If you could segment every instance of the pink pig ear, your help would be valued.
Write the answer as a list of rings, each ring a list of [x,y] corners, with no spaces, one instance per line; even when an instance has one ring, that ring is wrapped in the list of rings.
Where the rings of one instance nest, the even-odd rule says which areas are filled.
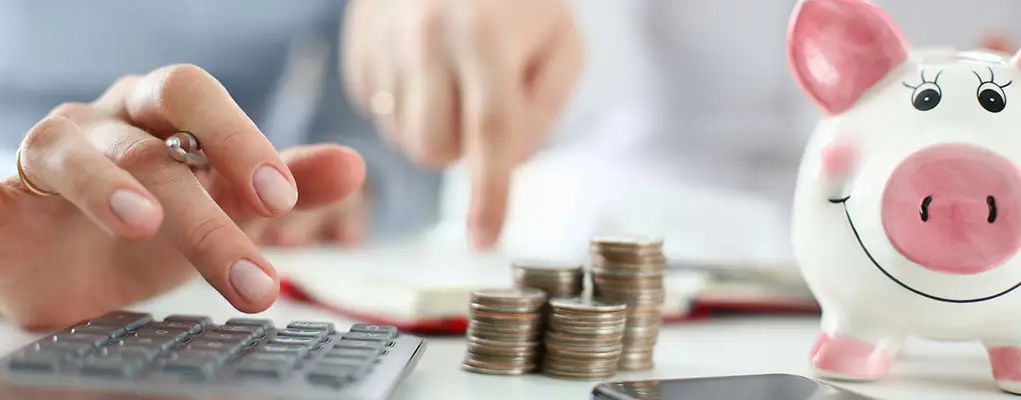
[[[801,0],[796,6],[791,17],[788,35],[788,55],[791,70],[799,85],[826,114],[839,114],[853,106],[863,94],[880,80],[890,71],[906,61],[909,47],[900,30],[879,7],[866,0]]]

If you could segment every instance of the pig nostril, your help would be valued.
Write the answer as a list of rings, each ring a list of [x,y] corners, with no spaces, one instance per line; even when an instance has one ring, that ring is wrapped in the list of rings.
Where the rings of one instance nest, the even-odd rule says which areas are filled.
[[[989,208],[989,214],[987,220],[988,223],[992,223],[996,220],[997,216],[997,209],[994,196],[989,195],[986,200]]]
[[[925,197],[921,205],[920,210],[921,220],[926,223],[929,218],[929,214],[928,209],[933,199],[931,195],[926,197]]]

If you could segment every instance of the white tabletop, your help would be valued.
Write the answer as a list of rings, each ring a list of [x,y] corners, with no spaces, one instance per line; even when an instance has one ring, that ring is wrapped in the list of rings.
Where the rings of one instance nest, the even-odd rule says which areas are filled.
[[[664,328],[656,352],[656,368],[649,372],[618,374],[616,380],[659,379],[721,375],[780,372],[807,374],[807,353],[817,334],[817,319],[810,317],[758,317],[709,320]],[[846,385],[853,390],[884,399],[971,400],[1018,398],[996,390],[985,353],[977,343],[940,343],[916,341],[909,342],[890,379],[880,383]],[[429,345],[419,365],[400,388],[394,399],[439,399],[448,400],[471,399],[587,399],[595,382],[562,381],[536,375],[520,377],[503,377],[472,374],[459,369],[465,345],[461,338],[429,338]],[[209,315],[219,322],[240,315],[204,282],[198,281],[132,309],[153,313],[158,318],[174,313],[195,313]],[[282,300],[260,315],[281,324],[300,319],[332,321],[341,329],[354,322],[315,308]],[[0,352],[6,353],[35,339],[41,335],[20,331],[5,321],[0,321]]]

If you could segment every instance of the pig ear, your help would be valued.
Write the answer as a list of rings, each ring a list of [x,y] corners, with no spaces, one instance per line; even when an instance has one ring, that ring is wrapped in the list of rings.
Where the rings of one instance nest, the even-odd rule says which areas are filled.
[[[788,56],[791,70],[799,86],[827,114],[839,114],[853,106],[863,94],[892,70],[907,60],[908,46],[899,28],[893,24],[887,14],[870,2],[863,0],[801,0],[796,6],[790,20],[788,34]]]

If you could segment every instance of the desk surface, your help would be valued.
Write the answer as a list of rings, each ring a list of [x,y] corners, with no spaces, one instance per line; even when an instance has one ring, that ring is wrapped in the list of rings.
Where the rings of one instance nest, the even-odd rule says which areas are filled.
[[[761,317],[722,319],[669,327],[662,332],[656,351],[657,368],[649,372],[618,374],[616,380],[630,380],[776,372],[807,374],[806,356],[817,333],[817,319],[809,317]],[[889,380],[879,383],[847,385],[850,389],[885,399],[972,400],[1020,398],[998,391],[993,382],[984,350],[976,343],[940,343],[916,341],[908,343]],[[561,381],[538,375],[519,377],[499,377],[471,374],[459,369],[464,349],[463,340],[456,338],[432,338],[421,363],[400,388],[394,399],[439,399],[448,400],[471,399],[587,399],[594,382]],[[167,295],[132,308],[153,313],[157,318],[174,313],[196,313],[209,315],[220,322],[240,314],[204,283],[199,281],[181,288]],[[292,320],[307,319],[333,321],[343,328],[353,322],[308,306],[281,301],[260,315],[282,324]],[[0,352],[9,352],[36,339],[38,335],[19,331],[8,322],[0,321]]]

